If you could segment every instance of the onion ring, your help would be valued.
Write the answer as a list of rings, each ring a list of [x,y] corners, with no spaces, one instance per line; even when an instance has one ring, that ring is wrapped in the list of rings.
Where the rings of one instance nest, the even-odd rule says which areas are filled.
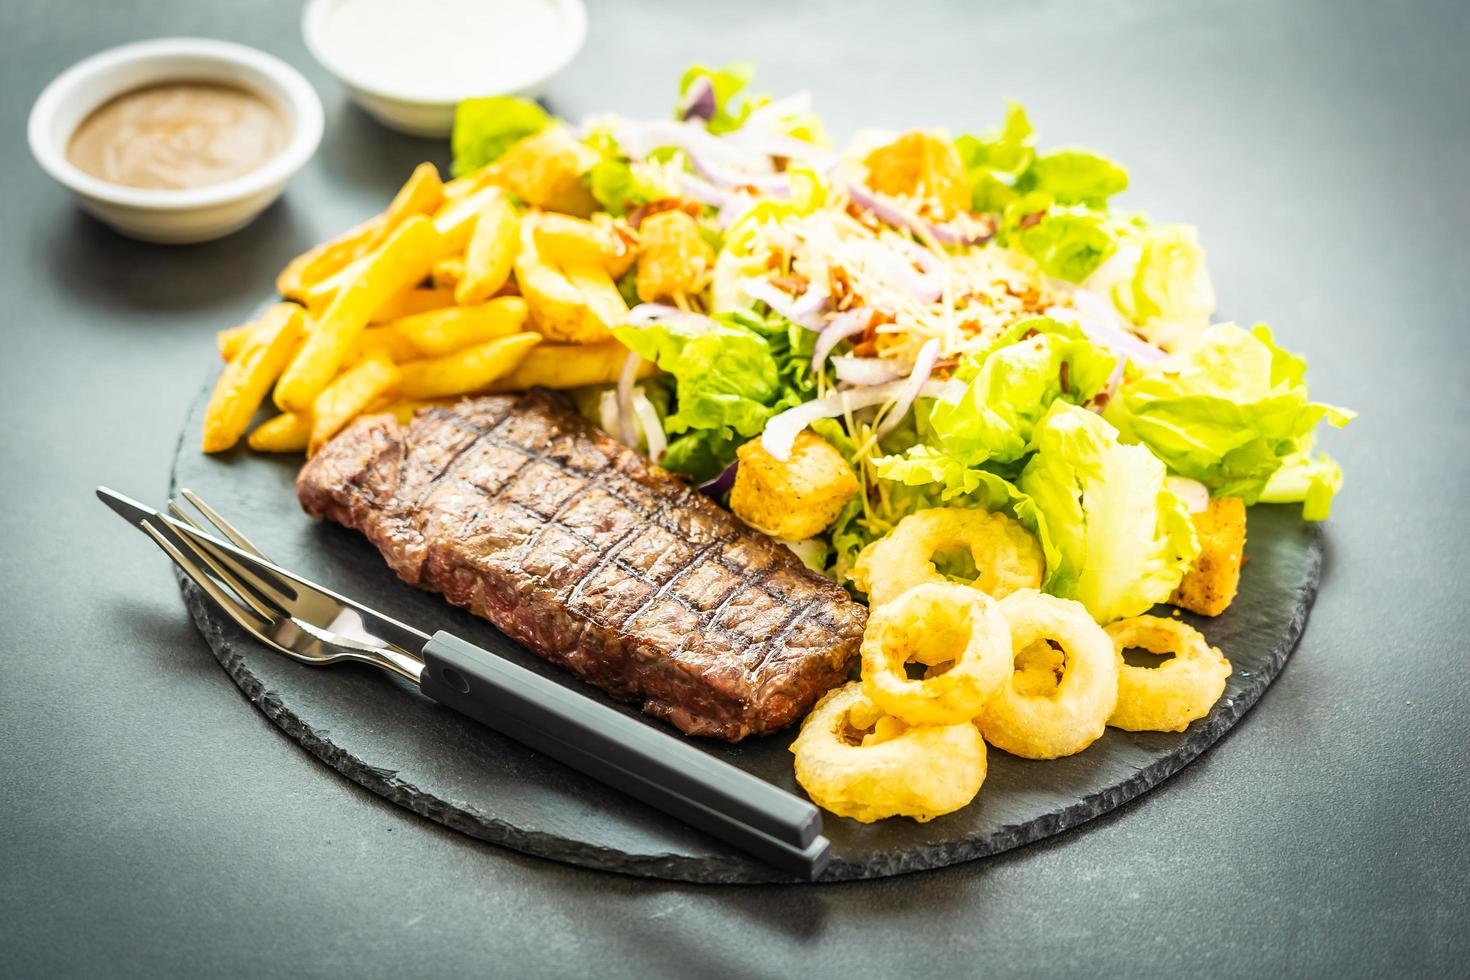
[[[1118,621],[1105,628],[1115,647],[1119,671],[1118,701],[1107,724],[1129,731],[1184,731],[1192,721],[1206,716],[1222,694],[1233,667],[1217,648],[1212,648],[1201,633],[1181,621],[1145,615]],[[1157,654],[1173,653],[1175,657],[1153,668],[1128,665],[1121,660],[1123,651],[1136,646]]]
[[[1081,604],[1027,589],[1012,594],[999,601],[999,608],[1009,621],[1013,651],[1028,652],[1038,640],[1053,640],[1061,646],[1064,660],[1061,676],[1053,693],[1030,693],[1017,683],[1015,674],[995,693],[977,720],[980,732],[991,745],[1027,759],[1052,759],[1080,752],[1103,734],[1118,697],[1117,656],[1107,635]]]
[[[808,715],[790,749],[795,756],[795,778],[815,804],[831,812],[866,823],[901,814],[922,823],[964,807],[974,799],[986,777],[986,746],[972,723],[933,727],[909,727],[899,720],[883,714],[862,691],[860,682],[852,682],[825,695]]]
[[[871,606],[877,607],[921,583],[950,581],[935,568],[932,558],[936,552],[954,548],[967,549],[979,574],[970,585],[998,599],[1019,589],[1040,587],[1044,570],[1044,557],[1035,536],[1007,515],[975,509],[948,507],[923,510],[902,519],[890,534],[869,545],[859,555],[851,573],[854,584],[867,595]]]
[[[1008,624],[989,595],[966,586],[949,583],[923,583],[870,613],[861,649],[863,692],[883,711],[911,725],[947,725],[967,722],[979,714],[992,695],[1010,676],[1013,661]],[[910,662],[924,663],[932,669],[923,679],[909,679],[905,666]],[[933,668],[952,663],[947,669],[935,672]]]

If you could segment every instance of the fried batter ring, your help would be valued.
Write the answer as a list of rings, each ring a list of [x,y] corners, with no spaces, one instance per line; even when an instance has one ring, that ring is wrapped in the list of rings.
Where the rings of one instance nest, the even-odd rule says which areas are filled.
[[[1211,648],[1203,635],[1181,621],[1145,615],[1118,621],[1105,628],[1115,647],[1119,670],[1118,701],[1107,724],[1129,731],[1185,731],[1191,721],[1204,717],[1221,696],[1233,668],[1218,648]],[[1174,653],[1173,658],[1155,667],[1137,667],[1122,662],[1123,650],[1136,647],[1158,654]]]
[[[797,781],[820,808],[866,823],[901,814],[922,823],[966,806],[979,791],[987,772],[985,744],[971,723],[936,727],[911,727],[885,714],[862,692],[861,683],[854,681],[825,695],[807,717],[792,747]]]
[[[1040,587],[1044,570],[1044,556],[1034,535],[1009,516],[977,509],[941,507],[921,511],[903,518],[889,534],[865,548],[855,562],[851,575],[856,586],[867,595],[873,609],[922,583],[950,581],[937,570],[932,560],[934,553],[953,548],[967,549],[980,575],[970,584],[998,599],[1019,589]]]
[[[913,725],[950,725],[972,720],[1010,674],[1012,661],[1009,628],[990,596],[964,585],[944,582],[918,585],[870,613],[861,648],[863,691],[886,713]],[[946,669],[929,671],[923,679],[910,679],[905,668],[912,661],[934,668],[953,663]]]
[[[1004,597],[997,605],[1010,624],[1012,650],[1026,653],[1029,659],[1051,669],[1046,657],[1037,657],[1033,645],[1049,639],[1062,646],[1061,676],[1053,691],[1042,693],[1031,679],[1014,673],[997,691],[976,720],[982,735],[991,745],[1026,759],[1051,759],[1078,753],[1102,735],[1116,702],[1118,686],[1117,658],[1109,638],[1080,603],[1025,589]]]

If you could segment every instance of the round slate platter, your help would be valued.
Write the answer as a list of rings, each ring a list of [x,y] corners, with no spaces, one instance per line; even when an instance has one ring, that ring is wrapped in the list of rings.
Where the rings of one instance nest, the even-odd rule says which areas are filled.
[[[406,681],[362,665],[315,668],[295,663],[257,644],[184,581],[184,595],[194,620],[221,664],[249,699],[295,741],[350,779],[401,806],[476,838],[566,863],[642,876],[719,883],[791,880],[711,838],[438,705]],[[1300,520],[1297,507],[1252,508],[1240,595],[1227,613],[1213,620],[1189,619],[1226,653],[1236,669],[1214,711],[1181,734],[1108,732],[1077,756],[1049,762],[1025,761],[991,749],[986,783],[971,806],[923,825],[899,818],[869,825],[824,813],[834,857],[822,880],[873,878],[930,869],[991,855],[1075,827],[1157,786],[1221,737],[1260,697],[1298,641],[1316,588],[1321,560],[1319,532]],[[301,458],[258,455],[243,449],[208,458],[197,448],[207,390],[189,412],[172,476],[173,489],[189,487],[244,531],[275,562],[428,632],[443,628],[474,642],[495,632],[490,624],[397,580],[372,546],[354,531],[310,520],[296,504],[293,482]],[[789,732],[730,745],[701,740],[702,748],[795,793]],[[599,691],[524,652],[518,662],[609,704]]]

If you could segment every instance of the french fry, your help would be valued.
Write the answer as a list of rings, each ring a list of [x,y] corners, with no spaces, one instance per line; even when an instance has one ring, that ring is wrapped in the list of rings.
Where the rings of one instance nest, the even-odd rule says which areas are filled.
[[[251,322],[217,332],[217,345],[222,359],[226,362],[233,360],[244,346],[254,328],[258,324]]]
[[[496,188],[490,189],[495,192],[486,196],[466,251],[463,275],[455,286],[455,299],[458,304],[465,305],[482,302],[494,295],[508,281],[519,246],[519,219],[507,196]]]
[[[255,428],[249,435],[247,441],[250,448],[262,452],[288,453],[304,451],[308,446],[311,430],[311,423],[308,417],[292,413],[284,413],[273,417]]]
[[[419,215],[407,219],[366,262],[360,275],[339,292],[312,329],[299,353],[287,368],[275,391],[276,404],[284,411],[305,412],[336,375],[352,342],[365,328],[373,313],[394,295],[424,278],[435,259],[442,254],[443,241],[430,220]]]
[[[397,332],[424,356],[437,357],[500,337],[517,333],[524,329],[528,316],[525,300],[519,297],[502,297],[482,304],[434,310],[393,321],[386,328]]]
[[[317,396],[313,405],[311,433],[308,445],[308,456],[312,455],[354,417],[370,404],[396,388],[401,378],[400,370],[383,351],[375,351],[335,380]]]
[[[271,387],[286,366],[301,337],[304,315],[301,307],[289,302],[274,305],[251,330],[242,347],[223,370],[210,397],[203,425],[202,449],[207,453],[221,452],[234,446],[245,432],[256,411],[265,399]]]
[[[444,202],[444,186],[434,165],[428,161],[418,165],[405,183],[397,193],[384,213],[382,223],[369,238],[368,248],[374,248],[381,244],[391,232],[401,225],[410,216],[434,213]]]
[[[598,316],[581,290],[559,266],[541,257],[536,247],[533,221],[525,219],[522,223],[521,248],[515,262],[515,271],[518,287],[526,300],[534,328],[550,340],[588,343],[609,339],[611,324]]]
[[[444,257],[435,262],[430,273],[433,289],[456,289],[458,283],[463,280],[465,273],[465,260],[463,255],[456,254]]]
[[[622,325],[626,320],[629,310],[615,284],[599,260],[562,262],[562,271],[596,320],[608,334],[613,327]]]
[[[445,244],[443,255],[457,254],[464,251],[470,242],[477,220],[489,198],[503,195],[503,191],[495,186],[487,186],[442,206],[434,215],[433,221]]]
[[[616,382],[629,353],[628,349],[615,339],[596,343],[578,345],[542,344],[534,347],[511,372],[494,382],[487,390],[493,392],[521,391],[534,387],[561,389]],[[656,370],[654,363],[641,360],[637,375],[639,379],[651,376]]]
[[[619,234],[611,220],[604,214],[599,213],[590,221],[551,212],[543,212],[534,216],[533,232],[538,252],[549,261],[559,264],[576,262],[600,264],[614,280],[623,275],[637,257],[633,233]]]
[[[421,358],[430,352],[420,350],[408,337],[386,325],[365,328],[351,344],[343,360],[344,364],[355,365],[376,352],[381,352],[394,362],[404,362]]]
[[[371,322],[379,324],[432,310],[455,306],[455,298],[452,289],[420,288],[406,290],[387,301],[374,315]]]
[[[497,339],[441,357],[402,364],[401,395],[407,399],[438,398],[482,391],[493,382],[512,371],[529,350],[542,340],[536,333],[519,333]]]
[[[341,271],[365,252],[370,241],[385,221],[385,215],[380,214],[350,229],[336,238],[321,244],[296,257],[279,274],[276,282],[277,290],[282,296],[312,306],[311,294],[318,285]]]

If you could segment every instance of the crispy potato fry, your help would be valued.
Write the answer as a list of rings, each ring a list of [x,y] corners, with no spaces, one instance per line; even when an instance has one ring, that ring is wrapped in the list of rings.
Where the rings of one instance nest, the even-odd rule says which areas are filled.
[[[293,259],[277,277],[276,286],[282,296],[309,305],[313,303],[311,297],[318,284],[334,276],[364,253],[373,237],[384,224],[386,215],[380,214],[350,229],[336,238],[318,245]]]
[[[584,175],[599,159],[597,153],[574,138],[564,126],[552,126],[517,142],[495,163],[494,177],[501,180],[521,199],[534,207],[585,217],[596,209],[597,203],[587,186]]]
[[[455,298],[452,289],[416,287],[406,290],[387,301],[374,315],[371,322],[375,324],[381,324],[432,310],[455,306]]]
[[[308,446],[308,455],[312,455],[354,417],[370,404],[396,388],[401,378],[400,370],[383,351],[374,351],[355,366],[340,376],[318,395],[313,405],[311,434]]]
[[[609,334],[612,328],[625,322],[629,309],[616,285],[600,261],[576,261],[563,263],[562,268],[563,272],[574,288],[582,295],[584,303],[605,333]]]
[[[527,302],[533,324],[543,335],[552,340],[588,343],[609,339],[611,327],[621,324],[626,317],[627,307],[605,270],[596,263],[574,262],[564,267],[546,260],[540,255],[535,242],[534,221],[522,221],[521,251],[516,259],[515,270],[518,287]]]
[[[368,259],[360,274],[335,297],[311,330],[303,347],[284,373],[275,391],[276,404],[284,411],[307,412],[316,398],[334,378],[350,345],[365,328],[372,314],[391,297],[423,279],[435,259],[442,254],[443,241],[431,221],[419,215],[407,219]]]
[[[418,165],[409,178],[397,193],[384,213],[382,224],[375,229],[368,241],[368,248],[374,248],[381,244],[389,234],[411,216],[434,213],[444,202],[444,186],[434,165],[428,161]]]
[[[487,390],[493,392],[521,391],[534,387],[562,389],[617,382],[629,350],[615,339],[597,343],[581,345],[542,344],[532,348],[512,372],[493,383]],[[651,361],[641,361],[636,376],[641,379],[652,376],[657,369]]]
[[[463,255],[451,255],[440,259],[433,265],[430,274],[432,284],[434,289],[456,289],[458,284],[463,280],[465,273],[465,260]]]
[[[528,315],[525,299],[518,297],[502,297],[482,304],[434,310],[397,320],[388,325],[421,352],[421,356],[436,357],[500,337],[520,332],[526,326]]]
[[[289,302],[274,305],[251,330],[243,346],[222,371],[207,406],[203,427],[202,448],[207,453],[225,451],[236,444],[295,350],[302,333],[303,309]]]
[[[617,279],[629,269],[637,257],[637,235],[624,227],[620,228],[606,213],[596,213],[590,221],[550,212],[537,214],[534,220],[533,231],[538,252],[549,261],[558,264],[573,262],[600,263],[612,278]]]
[[[495,188],[496,193],[487,195],[466,251],[463,276],[455,286],[455,301],[462,305],[480,303],[494,295],[509,279],[520,243],[519,219],[507,196]]]
[[[435,213],[433,221],[444,242],[444,255],[461,253],[466,249],[471,239],[478,219],[489,199],[503,195],[503,191],[497,186],[486,186],[457,200],[447,203]]]
[[[639,227],[641,245],[636,281],[638,298],[648,303],[676,294],[693,292],[713,266],[715,257],[713,251],[701,236],[697,222],[683,211],[671,210],[649,216]]]
[[[482,391],[493,382],[509,373],[533,346],[540,342],[541,337],[534,333],[521,333],[497,339],[441,357],[412,362],[402,366],[402,379],[400,390],[404,398],[413,399],[445,397]]]
[[[228,362],[234,359],[244,346],[257,323],[251,322],[217,332],[217,344],[222,360]]]
[[[352,343],[344,356],[343,363],[347,365],[355,365],[376,352],[383,352],[391,361],[400,363],[421,358],[428,352],[420,350],[408,337],[386,325],[381,325],[364,329]]]
[[[290,453],[304,451],[310,442],[311,422],[309,417],[292,413],[283,413],[268,420],[255,428],[249,435],[247,441],[250,448],[262,452]]]

